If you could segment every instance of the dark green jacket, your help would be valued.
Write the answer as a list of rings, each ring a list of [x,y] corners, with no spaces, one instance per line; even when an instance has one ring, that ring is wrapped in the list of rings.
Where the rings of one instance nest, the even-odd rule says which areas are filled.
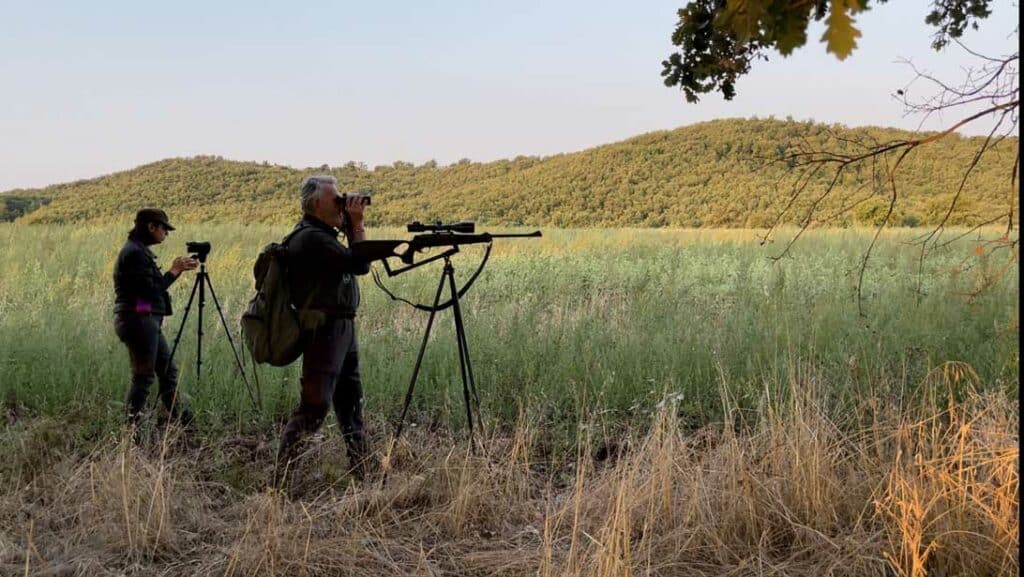
[[[339,317],[352,317],[360,304],[359,288],[355,276],[367,274],[370,270],[368,262],[354,257],[348,248],[342,245],[338,239],[339,233],[335,228],[307,214],[295,227],[296,231],[287,244],[288,255],[287,259],[288,277],[293,304],[298,308],[322,311],[328,316]]]
[[[142,242],[131,235],[118,255],[114,270],[114,290],[115,294],[114,313],[149,314],[167,316],[172,314],[171,301],[167,289],[178,277],[170,272],[161,273],[156,261],[156,255]]]

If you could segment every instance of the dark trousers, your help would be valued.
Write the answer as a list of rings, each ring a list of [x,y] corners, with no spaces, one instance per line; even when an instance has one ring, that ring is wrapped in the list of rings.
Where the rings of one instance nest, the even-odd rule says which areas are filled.
[[[192,420],[192,415],[183,399],[176,398],[178,369],[170,358],[170,349],[161,329],[163,317],[158,315],[142,315],[118,312],[115,316],[114,325],[117,336],[128,348],[131,366],[132,378],[126,400],[126,410],[129,423],[137,424],[144,409],[151,385],[155,380],[159,380],[159,397],[171,416],[179,420],[186,425]]]
[[[307,434],[319,430],[331,405],[334,410],[347,447],[350,461],[354,467],[359,467],[367,456],[368,448],[364,430],[362,410],[363,394],[359,370],[358,349],[353,319],[328,319],[311,334],[303,356],[300,404],[294,409],[282,435],[279,454],[285,458],[289,457],[297,441]]]

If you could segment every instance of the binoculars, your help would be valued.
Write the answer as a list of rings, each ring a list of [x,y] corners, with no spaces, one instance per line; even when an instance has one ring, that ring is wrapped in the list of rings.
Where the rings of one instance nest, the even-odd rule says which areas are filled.
[[[368,194],[354,193],[350,194],[346,193],[335,197],[335,201],[341,209],[347,203],[349,198],[354,197],[360,200],[361,204],[365,206],[371,204],[371,196]]]

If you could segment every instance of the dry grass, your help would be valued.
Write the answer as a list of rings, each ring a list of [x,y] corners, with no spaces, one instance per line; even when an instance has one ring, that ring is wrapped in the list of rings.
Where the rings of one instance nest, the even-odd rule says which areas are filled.
[[[576,456],[558,462],[542,457],[543,427],[521,414],[518,426],[489,438],[487,455],[467,453],[465,446],[417,429],[396,448],[387,485],[355,483],[332,472],[343,449],[333,434],[314,441],[293,485],[285,492],[267,489],[240,490],[218,480],[218,470],[241,463],[257,478],[270,477],[270,442],[245,451],[223,440],[219,446],[187,447],[173,439],[142,449],[118,440],[90,454],[54,456],[42,473],[24,475],[0,494],[0,575],[539,575],[543,576],[750,575],[895,575],[913,577],[952,575],[1017,575],[1019,568],[1019,464],[1017,403],[1002,396],[972,394],[959,401],[940,394],[946,383],[968,384],[973,377],[967,367],[949,365],[932,376],[936,400],[909,409],[870,399],[842,424],[831,418],[813,378],[794,379],[791,400],[765,403],[750,425],[731,421],[689,432],[680,429],[670,401],[663,406],[646,432],[619,439],[615,450],[595,451],[598,423],[581,423]]]

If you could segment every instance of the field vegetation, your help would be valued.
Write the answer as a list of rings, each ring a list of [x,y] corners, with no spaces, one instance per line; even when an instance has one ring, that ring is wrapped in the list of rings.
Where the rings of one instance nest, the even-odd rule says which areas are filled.
[[[120,426],[128,377],[127,355],[112,332],[111,266],[127,228],[120,224],[66,226],[0,225],[0,400],[6,420],[0,446],[0,575],[907,575],[1016,575],[1019,546],[1019,291],[1016,255],[983,240],[1003,234],[982,229],[918,261],[910,231],[884,233],[866,272],[861,316],[854,296],[859,264],[874,231],[857,229],[809,231],[784,259],[772,261],[789,231],[765,248],[752,230],[544,230],[545,238],[497,243],[489,266],[463,302],[487,432],[474,452],[467,443],[451,318],[443,314],[427,354],[408,434],[386,458],[391,471],[387,485],[351,480],[333,419],[308,445],[293,483],[283,491],[267,488],[278,429],[297,397],[297,368],[259,369],[260,406],[252,408],[211,302],[206,311],[203,374],[196,379],[194,310],[180,347],[181,387],[199,413],[199,425],[186,436],[148,424],[142,445],[128,443]],[[425,315],[391,301],[366,278],[358,323],[370,433],[377,449],[386,449],[424,327]],[[287,225],[184,225],[156,250],[165,264],[191,240],[213,241],[208,270],[233,332],[252,287],[251,264],[260,246],[285,234]],[[384,281],[403,296],[424,302],[432,296],[439,269]],[[177,314],[167,319],[165,333],[174,337],[194,276],[172,287]],[[467,279],[481,253],[471,248],[455,262],[458,278]],[[399,229],[376,229],[373,238],[404,235]]]

